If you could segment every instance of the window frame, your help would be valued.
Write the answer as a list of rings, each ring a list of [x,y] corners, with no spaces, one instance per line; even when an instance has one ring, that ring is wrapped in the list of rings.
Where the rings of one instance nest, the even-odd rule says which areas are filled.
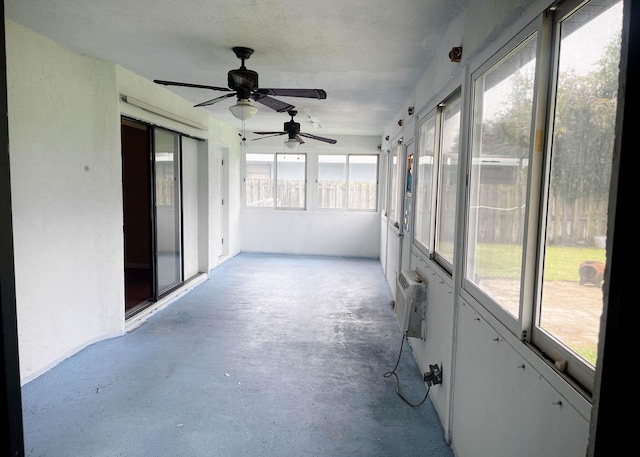
[[[387,194],[389,182],[388,183],[390,164],[390,151],[386,149],[380,156],[382,160],[380,161],[379,166],[379,187],[378,191],[379,197],[379,202],[381,210],[381,217],[388,219],[388,194]]]
[[[441,232],[440,217],[441,219],[440,209],[442,197],[442,173],[443,161],[441,160],[444,140],[443,131],[446,111],[452,106],[459,104],[460,110],[458,128],[458,157],[461,158],[461,149],[463,109],[462,88],[458,87],[446,97],[435,107],[419,118],[418,127],[418,151],[415,158],[414,167],[417,171],[414,174],[414,189],[415,189],[412,227],[413,235],[413,244],[422,254],[433,260],[445,270],[449,275],[453,274],[454,261],[450,261],[437,249],[439,236]],[[426,240],[416,238],[416,226],[418,211],[418,204],[422,202],[421,195],[418,191],[421,187],[420,181],[425,179],[421,166],[420,159],[424,157],[431,157],[429,194],[425,202],[428,207],[428,219],[425,223],[426,229]],[[421,128],[427,128],[428,123],[433,123],[433,138],[427,134],[433,155],[423,154],[424,150],[427,146]],[[457,217],[457,209],[459,202],[459,186],[457,181],[454,190],[455,194],[454,217]],[[455,179],[459,180],[461,162],[459,161]],[[454,232],[452,243],[455,251],[456,236]]]
[[[452,236],[453,252],[451,261],[446,257],[439,248],[441,239],[442,229],[442,216],[441,212],[443,196],[442,195],[444,187],[443,182],[443,170],[444,164],[443,157],[444,143],[447,139],[444,135],[444,128],[447,119],[445,115],[451,107],[459,105],[458,136],[458,147],[457,145],[458,156],[460,159],[462,127],[462,104],[461,89],[460,87],[438,105],[437,110],[437,145],[435,151],[437,158],[434,162],[435,186],[433,198],[434,202],[432,219],[433,259],[451,275],[453,270],[453,265],[455,261],[455,232]],[[453,209],[454,215],[454,221],[457,215],[458,187],[457,180],[453,189],[455,193],[455,197]],[[459,174],[460,161],[458,160],[455,176],[458,180]]]
[[[243,187],[242,191],[243,199],[243,206],[245,209],[258,210],[296,211],[306,211],[308,198],[308,154],[300,152],[250,152],[244,151],[242,156],[243,160]],[[302,207],[292,206],[278,206],[278,157],[287,155],[294,156],[304,156],[304,177],[303,181],[304,185],[304,202]],[[271,163],[273,167],[271,179],[271,193],[273,200],[272,205],[266,205],[254,206],[247,203],[247,155],[262,155],[271,157]]]
[[[431,110],[425,115],[418,120],[417,150],[414,161],[414,167],[415,169],[413,187],[415,189],[414,196],[414,206],[413,210],[414,218],[412,222],[413,244],[419,251],[427,257],[433,259],[435,223],[434,215],[435,201],[435,191],[438,185],[434,181],[437,175],[435,172],[436,168],[436,152],[439,134],[438,109]],[[417,232],[416,227],[416,221],[419,213],[418,208],[418,204],[423,202],[421,190],[423,186],[421,182],[425,177],[420,159],[423,157],[431,157],[431,166],[429,176],[431,182],[425,186],[430,191],[424,200],[424,208],[427,212],[427,219],[424,223],[425,231],[425,240],[416,237]],[[430,130],[427,124],[433,122],[433,142],[430,143],[432,155],[424,154],[426,146],[422,131],[423,128]]]
[[[544,330],[538,322],[542,306],[542,289],[545,258],[547,254],[545,245],[547,217],[548,196],[551,185],[551,162],[554,134],[556,92],[558,88],[558,64],[560,57],[560,23],[590,3],[580,0],[567,0],[547,9],[468,75],[467,84],[470,89],[466,112],[463,105],[463,115],[469,127],[465,133],[467,162],[460,174],[463,204],[461,213],[464,230],[458,241],[463,253],[459,258],[461,265],[455,269],[460,272],[460,299],[468,303],[476,303],[487,312],[489,316],[520,340],[586,400],[591,400],[595,378],[595,368],[559,339],[560,334]],[[532,34],[536,34],[535,64],[529,135],[526,190],[522,240],[517,243],[522,251],[518,299],[518,317],[514,316],[478,287],[467,275],[469,249],[471,190],[471,183],[473,143],[476,81],[525,42]],[[607,9],[616,4],[616,0],[606,2]]]
[[[537,89],[539,82],[541,37],[542,17],[538,17],[523,29],[503,47],[475,70],[471,74],[470,95],[471,99],[470,108],[466,114],[469,118],[467,161],[464,180],[466,185],[465,192],[463,256],[461,257],[462,267],[461,284],[462,282],[462,291],[469,293],[468,297],[478,302],[492,314],[511,332],[521,338],[524,330],[525,325],[519,320],[523,315],[523,305],[522,298],[526,288],[521,285],[518,296],[519,306],[518,314],[519,318],[516,318],[467,277],[468,257],[470,247],[468,243],[468,238],[470,227],[469,212],[471,185],[471,172],[473,165],[472,149],[474,144],[473,131],[475,100],[475,82],[517,49],[534,34],[536,34],[536,66],[532,110],[537,98]],[[529,166],[527,178],[528,182],[525,200],[529,207],[531,200],[531,183],[534,179],[531,175],[533,167]],[[529,243],[521,242],[523,266],[529,258],[526,247]],[[534,138],[536,118],[535,113],[532,113],[530,128],[530,138]],[[529,218],[525,217],[523,229],[525,239],[530,233],[528,224]],[[522,266],[520,279],[521,283],[525,274],[531,274],[531,269]],[[533,140],[528,151],[529,162],[531,162],[533,144]]]
[[[243,151],[242,157],[243,165],[243,184],[242,189],[243,207],[248,209],[257,210],[264,210],[275,209],[275,153],[263,152],[253,152]],[[272,170],[270,170],[270,179],[271,183],[270,186],[273,203],[270,205],[252,205],[247,203],[247,168],[248,164],[247,157],[249,155],[262,155],[271,157]]]
[[[346,210],[347,204],[347,193],[348,159],[346,153],[332,154],[321,153],[316,156],[316,170],[315,183],[314,208],[321,212],[334,211],[341,212]],[[321,157],[339,157],[344,158],[344,161],[339,163],[343,164],[342,177],[342,201],[340,207],[332,206],[320,206],[319,201],[320,194],[318,191],[318,186],[320,181],[321,165]]]
[[[586,388],[589,392],[593,391],[595,368],[583,363],[569,346],[561,342],[557,342],[553,335],[540,328],[538,322],[540,313],[543,306],[542,299],[544,264],[544,258],[546,254],[547,218],[548,198],[552,171],[551,166],[552,157],[554,153],[555,117],[557,95],[560,77],[558,65],[560,56],[561,24],[575,13],[580,14],[579,10],[589,6],[589,2],[574,0],[568,0],[558,5],[549,16],[545,23],[546,31],[551,37],[553,48],[549,49],[549,54],[552,58],[547,69],[549,90],[548,105],[548,116],[544,127],[546,133],[543,148],[544,161],[541,165],[544,195],[539,198],[538,205],[540,227],[535,241],[541,254],[537,264],[537,276],[532,278],[532,286],[535,292],[535,301],[532,311],[530,331],[526,336],[526,341],[530,342],[544,354],[553,360],[566,363],[566,367],[562,371],[566,371],[582,388]],[[607,10],[617,4],[616,0],[604,1]],[[611,159],[614,151],[610,150]]]
[[[308,173],[307,164],[307,154],[299,152],[275,152],[275,174],[274,185],[275,185],[274,198],[275,210],[294,211],[305,211],[307,208],[307,201],[308,197],[307,188],[307,177]],[[288,156],[300,156],[304,157],[304,176],[302,180],[304,188],[302,200],[303,200],[302,206],[279,206],[278,201],[280,200],[278,192],[280,181],[279,174],[281,171],[279,167],[281,162],[277,159]]]
[[[394,143],[389,152],[389,160],[388,183],[387,189],[388,193],[388,209],[387,218],[389,223],[401,231],[402,215],[402,201],[404,197],[404,192],[402,192],[400,187],[403,183],[402,174],[404,170],[404,164],[400,164],[403,157],[403,149],[402,138]]]
[[[377,212],[380,204],[380,154],[374,153],[335,153],[331,154],[323,153],[316,154],[316,175],[315,182],[316,184],[314,196],[314,208],[321,212],[348,212],[352,213],[363,212]],[[344,178],[342,182],[344,187],[342,201],[342,207],[323,207],[319,206],[318,197],[318,187],[320,171],[320,158],[329,156],[344,157]],[[353,157],[370,157],[375,158],[375,204],[374,208],[354,208],[350,206],[351,184],[351,165]]]
[[[379,197],[378,199],[379,191],[380,159],[380,154],[371,153],[369,154],[347,154],[347,162],[346,166],[347,170],[347,179],[346,184],[347,188],[346,197],[346,210],[349,212],[367,212],[365,213],[377,212],[379,207]],[[351,190],[351,157],[375,157],[376,161],[375,165],[376,169],[375,173],[376,195],[374,208],[352,208],[349,203]]]

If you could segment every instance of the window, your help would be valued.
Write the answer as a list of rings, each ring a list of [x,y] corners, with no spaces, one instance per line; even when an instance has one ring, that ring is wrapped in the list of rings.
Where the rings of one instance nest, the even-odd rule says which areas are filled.
[[[508,54],[474,79],[474,90],[469,195],[466,268],[465,277],[515,318],[519,318],[520,287],[521,283],[528,176],[528,160],[531,141],[531,134],[537,33],[533,33]]]
[[[382,163],[379,183],[381,184],[380,194],[381,196],[382,212],[382,216],[387,217],[388,213],[388,202],[387,193],[389,165],[389,155],[388,151],[382,154]]]
[[[419,125],[417,184],[415,202],[414,241],[426,254],[432,257],[448,271],[452,273],[454,239],[456,226],[455,221],[457,200],[459,143],[461,112],[459,91],[438,105],[434,112],[428,114]]]
[[[312,196],[315,208],[348,211],[378,211],[378,154],[318,154],[317,159],[317,175],[315,192]],[[289,153],[245,153],[245,207],[306,210],[307,154]]]
[[[550,365],[570,378],[588,394],[592,389],[603,300],[601,286],[606,263],[604,245],[613,147],[622,20],[622,1],[609,0],[587,3],[571,0],[556,6],[514,40],[516,46],[510,46],[472,74],[472,104],[466,214],[466,235],[463,289],[517,335],[537,348]]]
[[[276,203],[276,208],[281,209],[304,209],[306,201],[306,154],[301,154],[277,153],[277,167],[276,174],[277,178]]]
[[[378,155],[348,155],[348,210],[371,211],[377,211],[377,203]]]
[[[398,144],[393,147],[389,155],[389,160],[388,193],[389,191],[388,216],[389,220],[398,227],[400,223],[400,212],[401,210],[399,202],[400,195],[399,188],[399,175],[401,168],[399,165],[399,153],[402,144]]]
[[[439,105],[441,130],[440,135],[440,147],[438,153],[438,179],[436,207],[437,211],[436,220],[435,253],[437,261],[451,273],[453,262],[456,207],[458,177],[458,158],[460,127],[460,98],[459,94]]]
[[[273,194],[275,173],[274,158],[274,154],[263,154],[247,153],[245,156],[245,202],[246,206],[257,207],[274,207],[274,201]]]
[[[433,250],[430,242],[431,224],[431,209],[435,202],[432,201],[433,175],[433,171],[435,152],[436,126],[436,115],[432,114],[425,119],[420,125],[419,130],[419,137],[416,179],[415,204],[414,233],[414,241],[423,247],[426,253],[430,253]]]
[[[318,171],[316,201],[317,207],[321,209],[344,209],[364,211],[377,211],[377,189],[378,155],[318,155]]]
[[[249,207],[261,207],[281,209],[305,209],[306,203],[306,155],[282,153],[275,154],[257,153],[246,153],[245,158],[245,205]]]
[[[574,355],[592,371],[595,365],[603,299],[601,285],[605,263],[604,236],[606,232],[610,177],[614,143],[614,132],[622,18],[622,0],[612,6],[605,4],[588,4],[572,14],[563,16],[564,9],[557,10],[556,36],[560,47],[554,86],[554,108],[549,127],[550,139],[547,154],[547,183],[543,211],[544,228],[541,243],[544,255],[540,287],[541,300],[537,309],[534,336],[536,343],[558,360],[568,360]],[[557,339],[569,352],[552,348],[553,339]],[[573,325],[564,325],[567,320],[580,323],[577,335]]]
[[[347,168],[346,164],[347,160],[347,155],[318,155],[318,162],[317,197],[317,208],[323,208],[340,209],[345,208],[346,192]]]

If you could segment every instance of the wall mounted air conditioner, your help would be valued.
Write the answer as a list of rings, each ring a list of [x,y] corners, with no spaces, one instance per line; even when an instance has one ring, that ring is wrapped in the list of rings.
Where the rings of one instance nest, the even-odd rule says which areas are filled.
[[[394,309],[400,328],[407,336],[426,340],[426,321],[427,299],[427,280],[419,275],[413,270],[402,270],[397,278],[396,285],[396,301]]]

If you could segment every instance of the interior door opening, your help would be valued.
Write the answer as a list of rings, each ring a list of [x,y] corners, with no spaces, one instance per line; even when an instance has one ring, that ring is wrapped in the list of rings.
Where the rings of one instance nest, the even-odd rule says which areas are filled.
[[[151,186],[150,158],[149,150],[150,132],[147,125],[123,118],[121,124],[123,189],[124,233],[125,314],[128,316],[152,301],[154,286],[154,275],[152,257],[151,196],[150,192]]]

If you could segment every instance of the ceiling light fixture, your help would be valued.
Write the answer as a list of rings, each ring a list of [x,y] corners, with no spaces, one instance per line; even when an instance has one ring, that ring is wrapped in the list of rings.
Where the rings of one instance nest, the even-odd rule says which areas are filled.
[[[250,118],[254,116],[258,109],[252,105],[250,103],[248,99],[238,99],[238,102],[234,105],[230,106],[229,109],[234,116],[239,119],[243,121]]]
[[[298,141],[294,138],[288,138],[284,143],[286,147],[287,147],[291,149],[295,148],[299,145]]]

